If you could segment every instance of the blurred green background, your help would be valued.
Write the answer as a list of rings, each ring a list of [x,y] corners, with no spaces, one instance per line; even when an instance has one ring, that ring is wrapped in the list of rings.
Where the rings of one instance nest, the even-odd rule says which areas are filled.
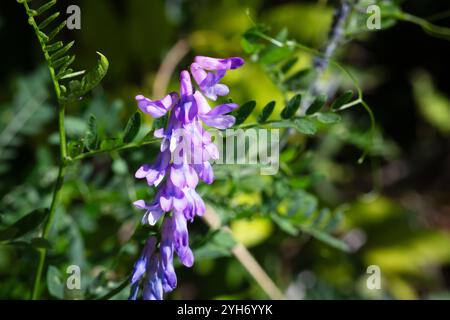
[[[311,139],[297,135],[291,138],[281,156],[290,168],[280,175],[289,177],[289,185],[278,183],[280,178],[218,172],[218,179],[212,187],[204,187],[203,193],[220,207],[220,201],[234,207],[234,212],[219,210],[229,221],[236,240],[244,243],[279,287],[292,299],[344,299],[382,298],[405,299],[450,298],[450,120],[449,41],[430,37],[415,25],[400,23],[386,30],[363,35],[341,47],[336,56],[358,77],[377,120],[376,141],[367,160],[362,165],[356,164],[369,126],[368,116],[360,106],[344,112],[342,122],[321,131]],[[247,62],[244,68],[227,75],[224,82],[230,85],[233,100],[239,103],[254,99],[259,110],[270,100],[278,101],[275,115],[281,111],[284,97],[260,64],[251,61],[241,48],[241,35],[253,25],[246,13],[249,8],[254,19],[272,27],[273,34],[287,26],[291,38],[320,50],[326,40],[336,1],[243,0],[128,0],[60,1],[56,5],[64,16],[68,5],[77,4],[81,9],[81,30],[64,30],[63,36],[66,41],[76,40],[75,50],[78,68],[89,68],[96,61],[95,50],[104,53],[110,61],[109,72],[99,88],[68,109],[67,130],[69,139],[84,136],[88,115],[95,114],[102,137],[117,137],[136,108],[134,96],[138,94],[159,98],[155,79],[161,64],[174,47],[186,52],[170,80],[169,88],[176,89],[178,71],[187,67],[194,55],[243,56]],[[151,197],[152,192],[143,182],[134,180],[133,175],[139,164],[153,160],[157,145],[89,159],[70,168],[50,240],[52,244],[48,261],[51,272],[64,280],[66,267],[75,263],[82,268],[82,292],[65,292],[56,284],[49,283],[44,298],[85,298],[100,296],[121,283],[129,273],[145,236],[129,239],[142,214],[130,205],[136,199]],[[38,43],[22,9],[14,0],[0,2],[0,174],[0,229],[34,209],[48,206],[57,172],[56,104]],[[169,298],[204,299],[268,298],[229,251],[228,238],[209,232],[205,223],[198,219],[191,227],[191,242],[196,249],[197,259],[193,269],[177,268],[179,286]],[[299,199],[309,199],[313,209],[326,207],[343,215],[332,234],[349,246],[349,252],[343,252],[311,236],[308,232],[290,233],[257,208],[267,205],[265,196],[273,191],[285,198],[276,205],[289,208]],[[22,299],[28,296],[38,255],[27,246],[0,244],[0,299]],[[404,11],[423,17],[449,10],[447,2],[410,0],[402,3]],[[368,290],[366,284],[368,265],[379,265],[382,273],[382,290]],[[310,56],[299,53],[298,67],[311,64]],[[141,136],[151,128],[152,120],[145,116]],[[438,25],[450,27],[450,18],[437,20]],[[127,298],[127,290],[122,290],[115,298]]]

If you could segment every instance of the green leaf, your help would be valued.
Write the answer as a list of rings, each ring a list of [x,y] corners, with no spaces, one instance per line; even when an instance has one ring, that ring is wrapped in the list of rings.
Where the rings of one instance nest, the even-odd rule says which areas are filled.
[[[97,52],[100,58],[96,67],[88,72],[81,80],[76,82],[72,81],[73,83],[70,89],[64,99],[69,100],[75,100],[83,96],[92,89],[99,84],[106,74],[109,66],[109,62],[105,56],[99,52]]]
[[[112,138],[114,139],[107,139],[102,141],[100,145],[100,149],[103,150],[111,149],[114,148],[118,147],[122,145],[122,143],[120,139],[116,139]]]
[[[256,46],[249,41],[249,40],[244,37],[242,37],[240,42],[243,49],[245,53],[250,54],[256,51]]]
[[[16,228],[12,227],[9,227],[2,230],[0,230],[0,241],[4,241],[12,239],[14,239],[14,238],[18,231]]]
[[[165,115],[159,118],[155,119],[154,120],[152,126],[152,131],[162,128],[164,128],[167,126],[168,120],[168,114]],[[150,133],[153,134],[153,133],[154,132]]]
[[[271,122],[271,127],[274,128],[295,128],[295,123],[292,121],[288,121],[282,120],[284,121],[276,121],[272,123]]]
[[[288,30],[286,27],[284,28],[276,35],[275,39],[281,42],[283,42],[287,41],[288,37]]]
[[[434,84],[429,73],[421,72],[416,72],[413,76],[412,81],[414,97],[421,113],[427,122],[444,134],[450,135],[450,100],[447,94],[438,90]]]
[[[50,1],[46,3],[40,7],[36,10],[36,15],[40,15],[49,9],[56,4],[56,0],[50,0]]]
[[[294,236],[298,235],[299,231],[299,229],[287,219],[277,214],[271,214],[271,218],[273,222],[274,222],[285,232],[293,236]]]
[[[291,55],[292,51],[290,48],[286,47],[271,47],[264,50],[261,54],[260,61],[262,64],[269,65],[278,63],[285,59]]]
[[[51,61],[51,66],[55,69],[59,68],[61,66],[66,64],[72,57],[70,56],[64,56],[60,58],[53,61]]]
[[[292,224],[294,228],[298,228],[303,232],[331,246],[343,251],[348,251],[348,247],[346,243],[339,239],[329,234],[329,226],[322,226],[322,221],[325,225],[330,215],[329,209],[324,209],[320,210],[318,207],[318,201],[316,197],[300,189],[295,189],[295,196],[287,196],[290,203],[290,206],[286,215],[279,215],[280,219],[288,220],[288,223]],[[284,190],[280,190],[283,197],[287,197]]]
[[[59,49],[63,47],[63,43],[62,41],[58,41],[50,45],[48,45],[47,44],[46,49],[48,52],[52,52]]]
[[[353,91],[352,90],[348,90],[345,92],[335,100],[331,106],[332,111],[333,110],[336,110],[347,103],[352,99],[353,95]]]
[[[71,41],[71,42],[65,45],[65,46],[58,50],[50,56],[50,58],[53,62],[54,61],[60,57],[61,57],[74,45],[75,41]]]
[[[323,107],[327,100],[327,96],[326,94],[322,94],[318,96],[317,96],[306,112],[307,115],[311,115],[317,112]]]
[[[92,150],[96,149],[97,143],[97,128],[96,119],[94,115],[90,115],[87,125],[88,126],[88,130],[85,136],[84,143],[84,144],[88,150]]]
[[[51,296],[52,296],[59,299],[63,299],[64,297],[64,285],[62,276],[60,272],[56,267],[51,265],[48,269],[47,274],[47,284],[48,290]]]
[[[57,75],[58,78],[61,78],[68,74],[65,72],[68,70],[70,72],[74,71],[70,69],[67,69],[74,61],[75,59],[75,55],[72,55],[70,59],[61,66],[59,71]],[[84,73],[84,72],[85,71],[81,72]],[[70,82],[69,85],[70,87]]]
[[[68,143],[68,155],[73,158],[77,156],[83,152],[84,146],[83,142],[78,140],[73,140]]]
[[[231,233],[227,232],[219,231],[221,232],[217,232],[214,238],[214,241],[219,244],[225,248],[229,250],[233,249],[236,245],[236,242],[233,237]]]
[[[294,57],[292,58],[291,58],[282,65],[280,69],[282,73],[287,73],[297,62],[299,60],[298,57]]]
[[[54,29],[49,33],[47,39],[45,41],[46,43],[52,40],[66,25],[67,20],[65,20],[61,23]]]
[[[343,241],[332,236],[326,232],[311,226],[299,226],[302,231],[327,244],[342,251],[347,252],[349,251],[349,248],[347,244]]]
[[[294,91],[298,91],[307,88],[312,80],[315,78],[316,72],[314,69],[304,69],[297,72],[284,81],[284,86],[289,90]]]
[[[132,141],[135,138],[139,131],[141,124],[141,116],[139,112],[135,112],[131,117],[128,122],[124,131],[123,138],[124,139],[122,139],[124,143],[128,143]]]
[[[202,259],[209,258],[216,258],[226,256],[230,256],[231,250],[235,247],[236,243],[231,234],[231,233],[220,230],[218,230],[209,235],[211,238],[205,241],[204,245],[194,249],[195,256],[198,261]]]
[[[316,133],[317,129],[315,123],[310,120],[306,118],[300,118],[302,119],[298,119],[294,120],[295,126],[295,127],[300,133],[308,135],[312,135]]]
[[[57,75],[58,79],[66,79],[76,77],[85,73],[85,70],[78,71],[73,73],[71,69],[68,69]]]
[[[236,119],[235,126],[242,124],[250,115],[256,106],[256,102],[252,100],[245,103],[240,107],[236,110],[233,113]]]
[[[298,94],[296,95],[290,99],[286,106],[282,111],[281,113],[281,117],[284,119],[289,119],[293,117],[297,111],[300,106],[302,97],[300,94]]]
[[[46,218],[48,214],[48,209],[37,209],[21,218],[12,225],[3,230],[0,231],[0,241],[11,239],[15,239],[27,234],[32,231],[37,230],[40,225]]]
[[[249,54],[255,53],[257,51],[264,47],[265,47],[265,45],[261,43],[261,37],[258,35],[265,33],[268,29],[263,26],[255,26],[246,31],[242,36],[241,41],[241,45],[245,52]]]
[[[258,118],[258,123],[263,123],[267,121],[267,120],[273,112],[274,108],[275,108],[276,102],[274,101],[272,101],[268,103],[267,104],[263,109]]]
[[[46,43],[50,40],[49,39],[48,35],[41,31],[38,31],[38,37],[45,43]]]
[[[339,114],[332,112],[327,112],[323,113],[318,113],[317,117],[318,121],[319,121],[325,124],[331,124],[338,123],[341,121],[341,117]]]
[[[60,14],[58,11],[47,18],[42,22],[38,25],[38,29],[43,29],[56,19]]]

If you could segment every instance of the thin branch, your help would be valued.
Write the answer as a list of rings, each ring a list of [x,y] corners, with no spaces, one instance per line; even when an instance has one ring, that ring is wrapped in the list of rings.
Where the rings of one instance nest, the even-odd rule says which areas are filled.
[[[323,49],[320,55],[316,55],[314,58],[313,66],[315,70],[315,77],[311,82],[307,91],[306,97],[303,99],[299,114],[304,115],[311,104],[313,95],[316,95],[318,80],[324,72],[332,59],[333,55],[345,36],[345,26],[352,10],[357,1],[341,0],[340,6],[335,11],[328,37],[328,40]]]
[[[72,158],[68,158],[68,161],[77,161],[96,156],[100,154],[106,153],[114,151],[120,151],[132,148],[136,148],[155,143],[161,141],[158,139],[151,139],[143,141],[125,144],[125,145],[114,146],[110,148],[95,150],[80,154],[77,156]]]
[[[161,97],[166,94],[166,91],[171,78],[177,66],[182,59],[186,56],[190,49],[188,41],[185,39],[180,39],[168,52],[161,64],[159,69],[156,75],[153,87],[153,97]]]
[[[269,297],[273,300],[286,300],[285,296],[268,275],[256,260],[242,243],[237,243],[235,247],[231,250],[233,254],[260,286]],[[203,217],[205,221],[212,230],[215,230],[219,229],[225,232],[231,233],[231,230],[226,226],[221,226],[220,219],[215,211],[210,207],[208,207]]]
[[[316,57],[314,60],[314,66],[316,70],[319,74],[323,72],[326,68],[329,60],[333,55],[338,46],[342,40],[344,35],[345,27],[346,22],[352,9],[353,3],[347,0],[342,0],[340,6],[336,9],[329,34],[327,43],[323,52],[323,56]]]

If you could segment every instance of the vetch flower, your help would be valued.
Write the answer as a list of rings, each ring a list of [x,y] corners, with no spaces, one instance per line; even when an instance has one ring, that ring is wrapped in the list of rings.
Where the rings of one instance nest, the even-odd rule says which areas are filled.
[[[177,286],[177,277],[173,266],[174,252],[184,266],[191,267],[194,262],[194,256],[189,244],[189,235],[187,225],[197,216],[202,216],[206,210],[204,201],[196,190],[199,179],[210,185],[214,179],[213,169],[209,161],[219,159],[219,152],[209,132],[204,129],[203,124],[219,129],[230,128],[235,122],[235,118],[228,114],[239,106],[237,104],[227,103],[211,108],[205,96],[214,100],[229,93],[228,87],[220,82],[228,70],[239,68],[244,62],[242,58],[236,57],[220,59],[198,56],[190,68],[192,76],[198,85],[199,90],[195,90],[188,71],[183,70],[180,75],[180,93],[171,92],[160,100],[152,100],[140,95],[136,96],[139,109],[155,118],[168,115],[167,127],[155,130],[154,136],[161,139],[160,151],[154,163],[142,165],[134,175],[139,179],[146,179],[149,186],[154,186],[158,188],[153,201],[149,203],[143,200],[133,202],[136,207],[145,211],[142,222],[154,226],[162,219],[160,240],[158,248],[158,239],[154,236],[149,237],[140,256],[136,262],[132,273],[130,299],[137,299],[142,287],[142,299],[161,300],[166,292],[171,292]]]
[[[196,63],[202,68],[206,70],[229,70],[236,69],[240,67],[244,64],[244,60],[240,57],[232,57],[223,59],[219,58],[215,58],[203,56],[196,56],[193,63]]]
[[[244,60],[239,57],[235,57],[224,59],[220,59],[202,56],[197,56],[191,66],[191,72],[200,89],[206,96],[212,100],[216,100],[218,96],[224,96],[229,93],[229,89],[226,85],[218,83],[225,75],[227,70],[235,69],[240,67],[244,64]],[[206,72],[208,71],[215,71],[213,72]]]
[[[176,93],[172,92],[160,100],[153,101],[141,95],[135,96],[138,103],[138,107],[145,113],[152,115],[152,117],[157,118],[164,116],[167,112],[175,106],[178,100],[178,96]]]
[[[198,91],[194,95],[199,112],[199,116],[202,121],[207,125],[219,129],[226,129],[234,125],[235,119],[232,115],[225,115],[238,107],[238,105],[233,103],[229,103],[220,105],[212,109],[203,95]]]
[[[158,202],[150,204],[148,204],[143,200],[138,200],[133,203],[135,207],[146,210],[146,211],[142,219],[143,224],[147,223],[152,226],[156,224],[159,219],[161,218],[164,213],[159,203]]]
[[[135,172],[135,177],[140,179],[141,178],[146,178],[147,182],[150,186],[152,185],[157,186],[161,182],[164,177],[169,164],[171,153],[167,150],[165,150],[159,154],[155,163],[156,164],[150,165],[146,164],[140,167],[136,173]]]

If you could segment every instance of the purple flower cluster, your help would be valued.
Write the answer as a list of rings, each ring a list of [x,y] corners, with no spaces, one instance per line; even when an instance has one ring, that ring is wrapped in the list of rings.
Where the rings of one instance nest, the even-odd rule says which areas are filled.
[[[239,106],[233,103],[221,104],[212,109],[205,96],[214,101],[220,96],[226,96],[229,92],[228,86],[220,83],[227,70],[239,68],[244,64],[243,59],[238,57],[219,59],[201,56],[197,56],[189,68],[199,90],[194,89],[189,72],[184,70],[180,76],[180,94],[172,92],[160,100],[151,100],[141,95],[136,96],[139,108],[154,118],[159,118],[170,112],[167,126],[155,131],[154,136],[162,139],[159,154],[154,164],[146,164],[140,167],[134,176],[147,180],[148,185],[158,187],[154,200],[150,203],[140,200],[133,202],[135,206],[146,211],[141,222],[155,225],[162,217],[161,236],[158,249],[158,240],[153,235],[149,238],[140,256],[134,266],[131,281],[131,290],[130,299],[136,299],[142,283],[142,295],[144,299],[163,300],[163,294],[171,291],[177,286],[177,279],[173,265],[174,251],[184,266],[191,267],[194,262],[194,257],[189,245],[187,221],[192,221],[196,215],[201,216],[205,213],[205,204],[195,189],[200,179],[208,184],[212,184],[214,177],[212,167],[209,161],[218,159],[219,153],[209,134],[203,127],[202,123],[218,129],[226,129],[234,124],[236,118],[227,114]]]

